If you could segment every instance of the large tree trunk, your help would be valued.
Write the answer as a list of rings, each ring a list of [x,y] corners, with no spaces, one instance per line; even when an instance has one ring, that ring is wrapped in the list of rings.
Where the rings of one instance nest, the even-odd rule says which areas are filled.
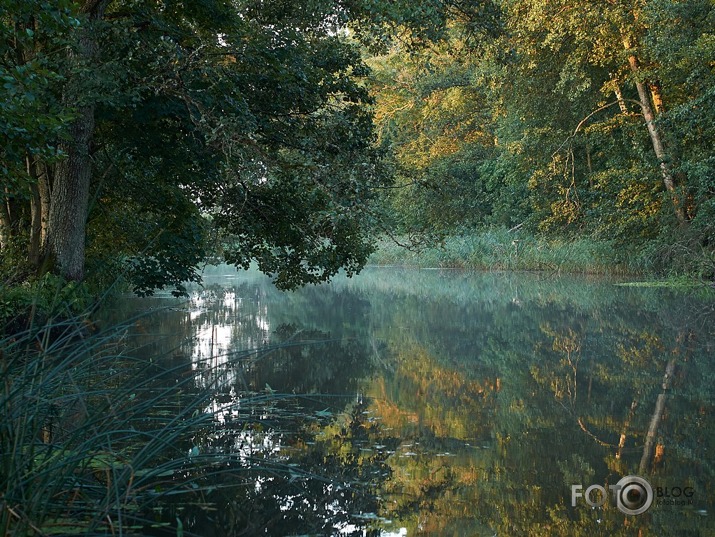
[[[655,114],[651,102],[647,84],[639,78],[640,74],[640,67],[638,59],[635,54],[629,53],[628,59],[630,67],[635,76],[635,82],[641,108],[652,144],[655,155],[658,161],[665,188],[669,193],[673,202],[676,217],[681,224],[687,223],[685,213],[676,191],[674,178],[661,134],[657,128],[655,121]],[[623,43],[627,51],[632,51],[631,41],[625,36]],[[660,88],[656,94],[658,98],[657,104],[662,107],[662,100],[660,96]]]
[[[85,242],[87,209],[92,169],[90,147],[94,125],[94,105],[82,107],[80,116],[70,128],[71,142],[63,149],[68,156],[57,165],[51,197],[48,232],[48,249],[61,275],[70,280],[81,280],[84,276]]]
[[[92,174],[91,145],[95,124],[95,105],[85,95],[85,100],[90,102],[77,108],[78,116],[70,128],[70,140],[62,148],[68,156],[57,165],[51,196],[48,227],[48,250],[60,274],[70,280],[81,280],[84,276],[85,245],[87,210],[90,185]],[[91,65],[97,56],[98,46],[92,23],[102,18],[105,10],[110,0],[87,0],[80,11],[88,15],[88,25],[82,28],[76,53],[71,60],[83,65]],[[71,94],[66,96],[69,106],[75,103],[80,96]]]

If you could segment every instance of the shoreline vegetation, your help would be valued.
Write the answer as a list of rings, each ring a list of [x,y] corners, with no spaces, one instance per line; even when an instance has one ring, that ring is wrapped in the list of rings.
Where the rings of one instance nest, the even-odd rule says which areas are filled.
[[[370,260],[371,264],[384,265],[413,266],[423,268],[455,268],[479,270],[522,271],[545,271],[599,274],[633,274],[639,272],[615,260],[608,244],[584,240],[566,241],[513,235],[501,230],[470,234],[449,236],[436,245],[413,247],[403,247],[390,240],[382,240]]]
[[[0,426],[2,471],[0,486],[4,507],[0,512],[0,534],[34,532],[47,535],[68,534],[105,535],[123,527],[129,534],[146,530],[182,535],[182,510],[169,500],[157,521],[147,515],[160,499],[181,498],[190,501],[209,489],[202,480],[218,464],[229,465],[239,481],[247,473],[238,459],[201,452],[186,439],[206,427],[212,416],[203,412],[207,397],[186,398],[182,391],[196,376],[186,375],[179,385],[170,380],[180,371],[158,359],[150,363],[153,373],[146,378],[140,375],[146,365],[124,346],[130,324],[100,328],[91,321],[93,309],[86,287],[69,285],[59,277],[46,277],[32,286],[14,287],[14,302],[7,302],[8,294],[0,293],[0,353],[0,369],[6,381],[0,391],[0,409],[5,417]],[[445,238],[440,245],[410,250],[384,239],[370,260],[371,264],[480,270],[535,271],[649,277],[643,257],[633,256],[628,263],[621,262],[613,245],[608,242],[549,240],[501,229]],[[617,285],[683,287],[695,285],[701,280],[672,274],[668,280],[623,282]],[[248,408],[263,405],[277,397],[274,393],[247,393]],[[8,332],[8,311],[24,307],[21,323]],[[162,452],[169,438],[177,447],[167,454]],[[134,428],[144,415],[149,416],[145,429]]]
[[[369,259],[369,265],[490,271],[518,271],[611,276],[634,280],[621,282],[617,285],[651,287],[692,287],[713,285],[696,267],[708,264],[708,259],[691,257],[692,266],[678,267],[670,271],[659,270],[653,253],[644,248],[626,254],[611,241],[582,238],[573,240],[540,236],[498,228],[476,232],[450,235],[438,243],[416,247],[405,247],[400,237],[396,240],[384,238],[379,241],[377,249]]]

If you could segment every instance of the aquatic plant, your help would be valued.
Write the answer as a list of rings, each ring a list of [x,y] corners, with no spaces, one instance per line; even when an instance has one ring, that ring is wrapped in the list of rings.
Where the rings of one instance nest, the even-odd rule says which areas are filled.
[[[223,385],[230,370],[239,371],[265,356],[302,348],[307,342],[284,340],[256,349],[226,351],[220,356],[192,357],[186,354],[190,341],[155,354],[156,333],[140,339],[136,334],[151,322],[147,312],[120,322],[98,327],[87,312],[65,318],[56,317],[41,323],[25,319],[25,327],[0,337],[0,535],[193,535],[222,517],[234,517],[216,524],[238,530],[292,520],[330,532],[335,524],[346,524],[351,514],[349,508],[334,510],[342,502],[371,503],[361,466],[351,469],[323,465],[326,447],[321,444],[301,451],[290,448],[288,438],[304,446],[345,407],[346,398],[333,397],[335,408],[316,395],[282,394],[267,385],[258,390],[244,389],[227,397]],[[311,503],[307,519],[297,510],[282,512],[282,504],[300,496]],[[330,449],[351,451],[352,438],[333,437]]]

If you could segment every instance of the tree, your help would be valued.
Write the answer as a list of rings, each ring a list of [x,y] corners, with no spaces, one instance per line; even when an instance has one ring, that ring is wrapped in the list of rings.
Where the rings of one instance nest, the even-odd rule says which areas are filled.
[[[350,42],[343,28],[354,14],[343,5],[325,0],[294,6],[281,1],[227,3],[210,0],[188,4],[90,1],[68,4],[77,25],[67,32],[73,41],[62,83],[60,109],[74,118],[63,123],[64,138],[52,141],[59,161],[41,163],[50,166],[47,250],[61,276],[77,280],[83,279],[86,241],[91,253],[121,259],[140,291],[196,277],[195,269],[205,249],[205,219],[226,236],[224,253],[228,261],[243,267],[256,258],[261,269],[276,276],[276,283],[284,288],[326,280],[343,267],[354,273],[364,264],[371,250],[372,201],[375,189],[387,181],[380,172],[379,155],[374,149],[369,95],[360,80],[367,72],[355,43]],[[102,231],[85,238],[87,219],[92,231],[112,225],[117,233],[110,244],[94,244],[96,238],[109,239]],[[122,212],[129,225],[117,220]],[[28,4],[39,10],[37,0]],[[173,260],[165,259],[173,248]]]
[[[712,227],[705,223],[705,211],[711,216],[711,167],[706,156],[713,115],[708,98],[712,89],[712,71],[707,61],[712,55],[711,25],[714,11],[710,2],[678,3],[656,0],[634,4],[617,1],[597,6],[588,2],[545,2],[541,0],[497,1],[498,14],[448,11],[444,31],[431,43],[417,49],[397,45],[390,55],[374,59],[378,114],[383,138],[396,156],[398,182],[406,187],[393,197],[396,212],[412,225],[455,230],[463,226],[526,223],[531,229],[554,234],[593,234],[628,246],[649,244],[652,250],[672,250],[668,245],[680,240],[689,250],[712,240]],[[671,267],[688,265],[687,260],[665,255],[662,260]],[[491,18],[494,22],[475,37],[473,29]],[[486,135],[477,147],[473,135]]]
[[[0,248],[6,256],[10,250],[16,249],[22,235],[26,234],[26,254],[34,264],[38,262],[40,246],[46,233],[49,204],[48,169],[63,156],[58,144],[66,131],[66,125],[73,119],[73,111],[60,104],[61,85],[64,81],[65,70],[60,59],[62,49],[71,43],[70,36],[79,23],[68,1],[50,3],[33,0],[5,1],[0,4],[0,74],[3,96],[0,106],[0,134],[2,141],[0,152],[2,187],[0,194]]]
[[[712,231],[709,224],[712,220],[712,184],[713,170],[709,140],[713,139],[715,116],[711,96],[715,87],[715,74],[712,69],[711,59],[715,53],[712,29],[715,19],[715,8],[711,2],[701,1],[683,3],[655,0],[645,4],[642,14],[644,24],[650,30],[643,36],[643,49],[651,69],[647,76],[649,80],[658,82],[655,88],[659,90],[662,100],[661,113],[656,122],[669,132],[670,163],[676,178],[687,177],[687,189],[678,193],[692,228],[696,228],[696,233],[710,238]]]
[[[49,206],[47,240],[48,252],[54,259],[62,276],[78,282],[84,278],[85,232],[90,186],[92,175],[91,148],[95,127],[95,117],[96,97],[83,91],[79,78],[91,74],[98,60],[99,50],[97,24],[103,17],[110,0],[85,0],[78,8],[78,15],[83,19],[76,38],[76,46],[67,59],[73,66],[73,75],[63,97],[68,108],[74,109],[76,117],[68,127],[68,140],[58,148],[67,155],[56,164]]]
[[[387,53],[369,59],[374,72],[371,79],[372,89],[376,94],[376,114],[380,143],[391,151],[395,161],[397,187],[389,198],[403,230],[437,231],[448,232],[457,227],[466,228],[488,222],[494,217],[497,195],[490,168],[497,152],[498,141],[495,130],[496,104],[488,84],[490,75],[489,50],[498,21],[488,15],[479,20],[472,20],[469,27],[447,28],[440,40],[416,52],[398,41]],[[480,27],[482,41],[475,44],[477,23]]]

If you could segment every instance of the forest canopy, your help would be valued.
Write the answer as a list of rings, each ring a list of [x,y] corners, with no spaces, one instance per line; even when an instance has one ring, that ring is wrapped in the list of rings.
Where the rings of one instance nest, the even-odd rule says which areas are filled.
[[[485,10],[475,19],[470,15],[453,16],[440,39],[416,52],[400,43],[369,59],[377,101],[376,114],[380,144],[390,147],[399,188],[392,190],[393,214],[401,228],[444,234],[471,233],[492,226],[525,230],[548,237],[588,238],[609,243],[621,259],[641,257],[641,268],[658,272],[684,272],[712,278],[715,267],[712,251],[715,183],[715,107],[715,5],[711,0],[677,1],[602,2],[512,0],[495,2],[496,10]]]
[[[353,15],[349,6],[322,0],[310,2],[201,0],[188,2],[3,0],[2,11],[2,109],[2,201],[0,246],[4,257],[22,261],[26,271],[55,271],[68,280],[82,280],[88,270],[121,271],[140,294],[198,279],[197,267],[218,242],[225,260],[245,268],[253,259],[284,288],[325,280],[344,267],[349,273],[360,269],[371,251],[372,217],[369,203],[388,176],[380,173],[369,106],[371,99],[363,81],[367,70],[357,45],[346,38],[343,28]]]
[[[16,283],[51,271],[68,280],[123,276],[139,294],[199,279],[199,266],[210,256],[245,268],[253,261],[283,289],[327,280],[343,268],[354,274],[366,263],[379,235],[420,235],[436,238],[498,226],[549,237],[584,237],[607,242],[624,257],[641,254],[649,268],[712,277],[715,195],[715,6],[711,0],[614,2],[522,0],[409,2],[244,0],[151,1],[137,0],[0,0],[0,137],[0,246],[3,280]]]

